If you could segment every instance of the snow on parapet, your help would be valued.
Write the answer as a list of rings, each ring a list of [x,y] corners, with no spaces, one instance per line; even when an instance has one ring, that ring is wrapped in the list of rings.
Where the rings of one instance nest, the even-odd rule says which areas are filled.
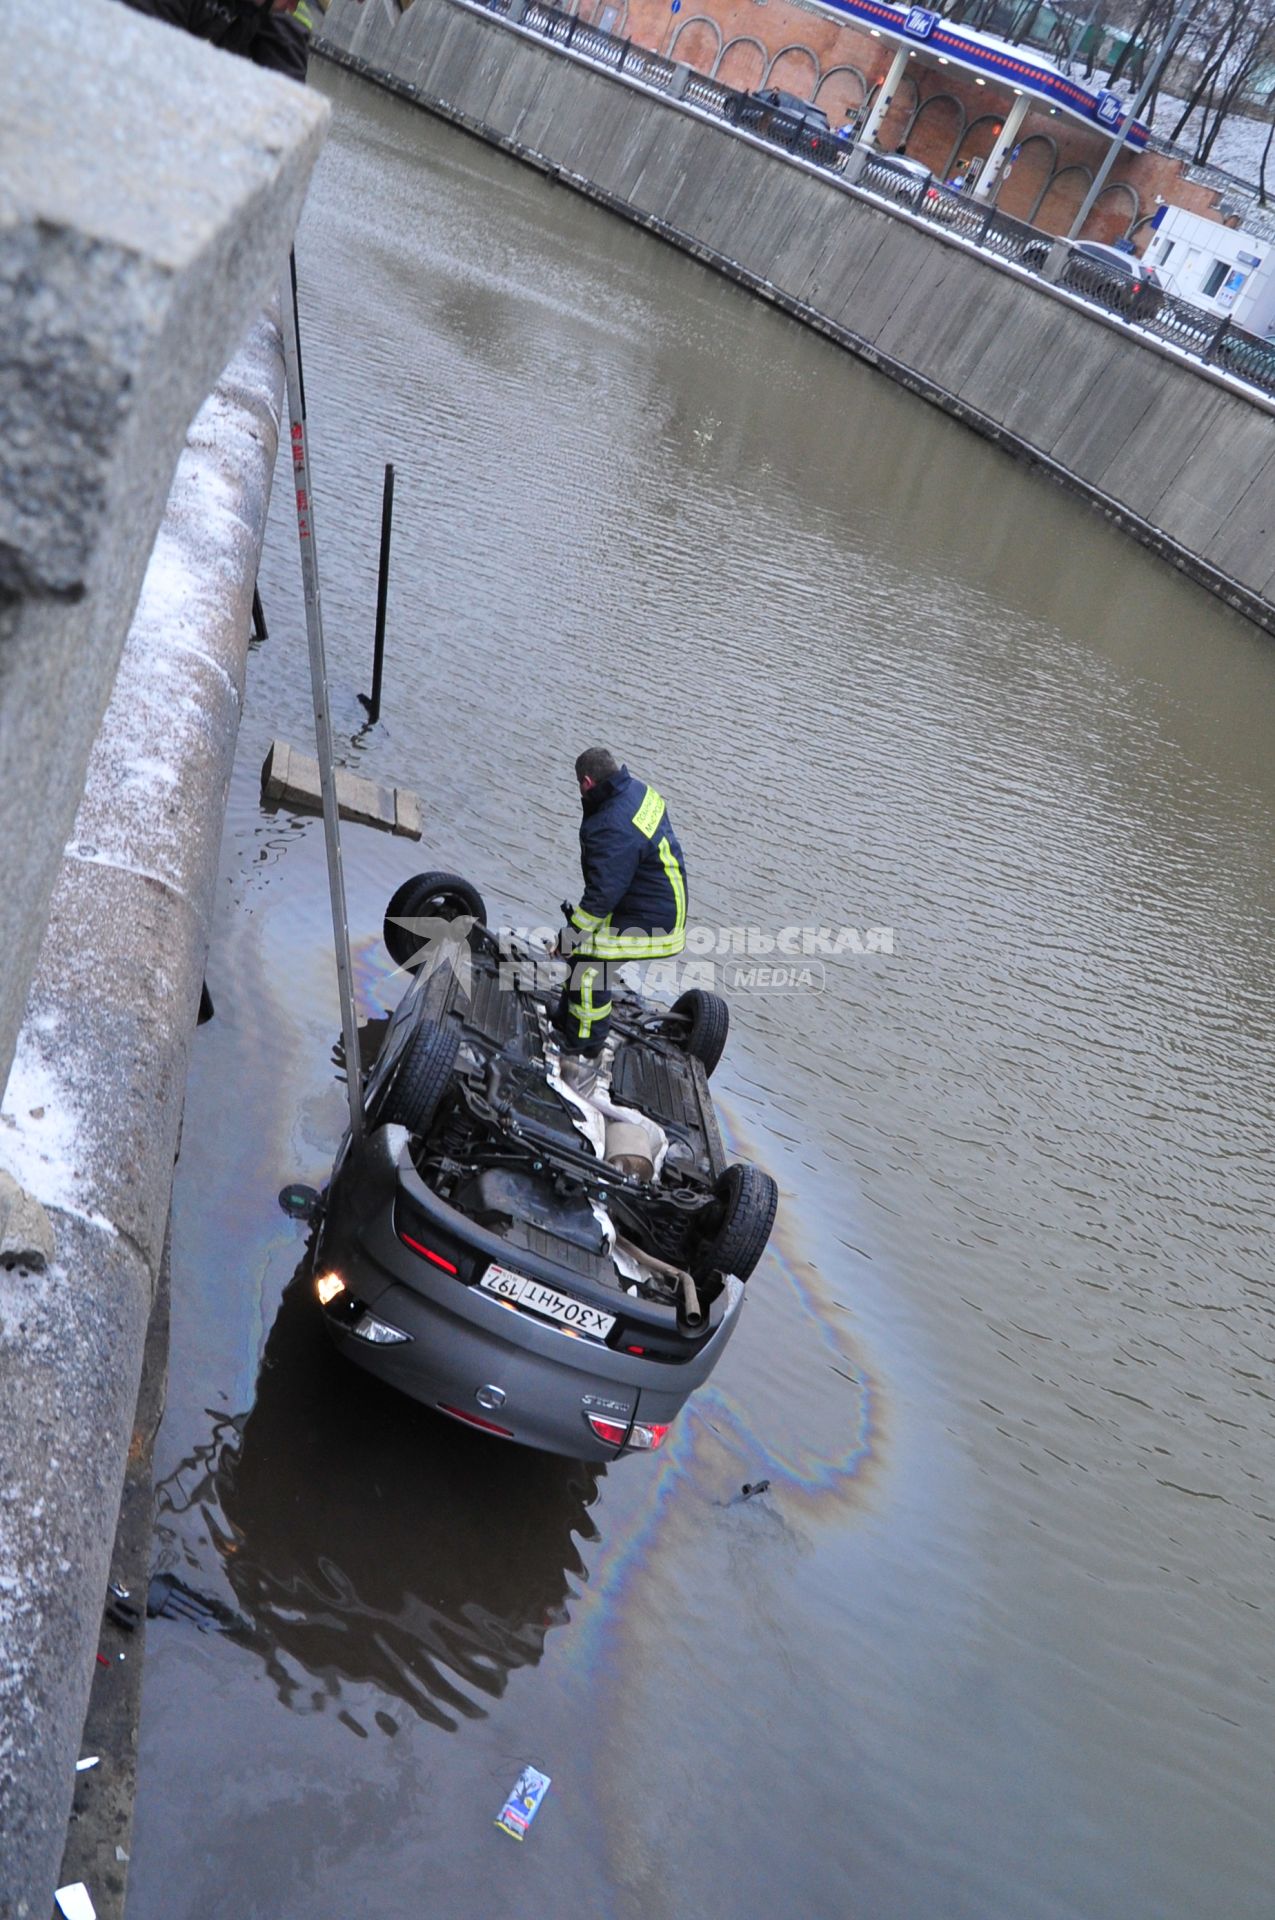
[[[45,1208],[71,1213],[114,1236],[114,1225],[85,1204],[89,1180],[85,1169],[90,1147],[79,1108],[41,1054],[38,1035],[56,1030],[56,1016],[46,1015],[20,1032],[10,1077],[0,1107],[0,1167]]]

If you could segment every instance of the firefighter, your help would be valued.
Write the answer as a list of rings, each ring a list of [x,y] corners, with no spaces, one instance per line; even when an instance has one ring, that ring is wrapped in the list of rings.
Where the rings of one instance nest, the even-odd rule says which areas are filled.
[[[177,26],[228,51],[243,55],[259,66],[305,82],[310,40],[319,0],[123,0],[135,11]]]
[[[631,774],[606,748],[591,747],[574,763],[583,812],[580,835],[583,890],[578,906],[563,905],[567,925],[559,940],[559,952],[572,966],[554,1018],[565,1050],[585,1055],[600,1052],[609,1029],[613,993],[624,963],[671,958],[685,946],[687,895],[684,858],[664,801],[656,789]]]

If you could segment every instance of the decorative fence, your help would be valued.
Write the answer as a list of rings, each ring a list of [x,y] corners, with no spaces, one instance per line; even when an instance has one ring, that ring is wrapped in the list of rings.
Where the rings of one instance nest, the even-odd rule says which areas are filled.
[[[833,174],[845,173],[854,146],[849,138],[831,131],[821,110],[784,106],[766,90],[745,94],[540,0],[467,0],[568,52],[695,107]],[[1055,283],[1099,304],[1134,327],[1162,339],[1275,397],[1275,345],[1148,282],[1132,255],[1129,271],[1073,248]],[[1037,274],[1043,272],[1057,238],[942,184],[917,164],[871,152],[861,166],[853,186],[901,205],[910,213],[958,234],[979,248]]]

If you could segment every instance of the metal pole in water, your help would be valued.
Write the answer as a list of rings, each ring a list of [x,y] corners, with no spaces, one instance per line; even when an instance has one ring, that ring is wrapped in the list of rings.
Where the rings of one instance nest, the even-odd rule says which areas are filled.
[[[391,463],[385,465],[382,511],[382,520],[371,698],[361,694],[357,696],[367,710],[370,724],[378,722],[380,713],[390,548],[392,527],[395,470]]]
[[[281,291],[281,312],[297,522],[302,569],[315,726],[340,1003],[352,1140],[358,1142],[363,1130],[361,1067],[343,874],[331,726],[328,698],[309,465],[305,397],[300,353],[295,256],[293,252]]]

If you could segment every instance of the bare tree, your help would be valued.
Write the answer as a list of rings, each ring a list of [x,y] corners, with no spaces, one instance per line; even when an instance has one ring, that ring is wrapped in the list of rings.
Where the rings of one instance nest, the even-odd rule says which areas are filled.
[[[1180,114],[1170,136],[1176,142],[1198,113],[1193,155],[1200,163],[1208,160],[1225,123],[1250,92],[1255,75],[1275,57],[1275,0],[1211,0],[1193,16],[1189,52],[1195,64],[1195,77],[1187,89]]]

